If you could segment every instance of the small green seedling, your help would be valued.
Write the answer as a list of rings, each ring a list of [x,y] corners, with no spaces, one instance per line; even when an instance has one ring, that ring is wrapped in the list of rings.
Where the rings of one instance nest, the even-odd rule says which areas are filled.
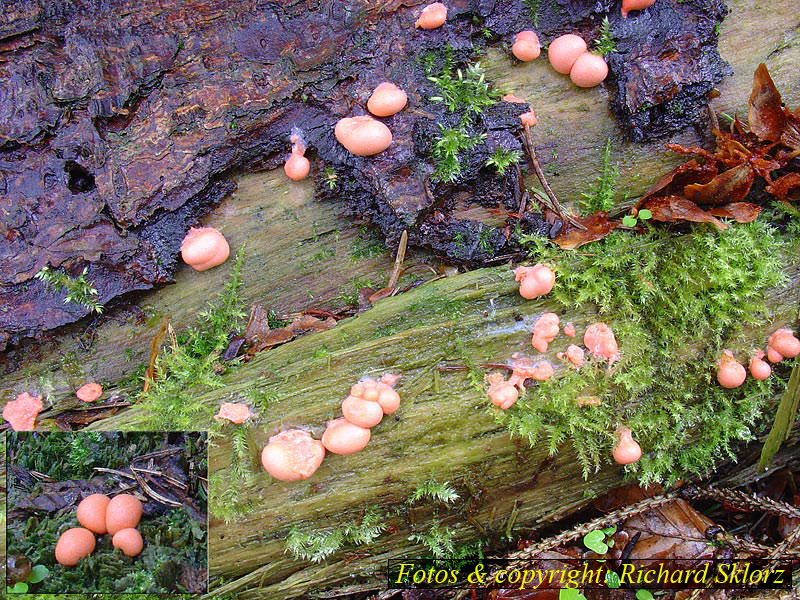
[[[26,580],[23,582],[18,582],[13,586],[7,587],[7,593],[22,594],[28,593],[30,584],[31,585],[39,583],[45,579],[49,573],[49,571],[45,565],[35,565],[32,569]]]
[[[593,531],[586,534],[583,539],[584,545],[589,549],[601,555],[605,554],[614,544],[612,537],[617,530],[616,526],[613,526]]]
[[[648,220],[652,218],[652,212],[647,209],[643,209],[638,211],[637,216],[627,215],[623,218],[622,222],[624,226],[629,227],[635,227],[639,221],[644,221]]]
[[[586,600],[585,596],[575,588],[561,588],[559,592],[559,600]]]
[[[605,577],[605,581],[607,586],[612,589],[618,589],[621,585],[621,580],[619,575],[614,571],[606,571]]]
[[[637,600],[654,600],[653,594],[649,590],[641,589],[637,590],[635,596]]]

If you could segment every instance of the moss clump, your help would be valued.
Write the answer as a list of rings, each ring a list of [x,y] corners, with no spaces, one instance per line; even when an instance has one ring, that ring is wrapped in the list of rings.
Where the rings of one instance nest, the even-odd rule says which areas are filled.
[[[361,519],[348,522],[341,526],[333,529],[312,531],[304,531],[296,527],[290,528],[286,544],[286,552],[291,553],[296,559],[314,562],[320,562],[337,551],[345,545],[357,546],[368,544],[377,539],[386,528],[383,516],[370,507]]]
[[[154,430],[194,430],[199,424],[210,421],[214,409],[194,402],[194,392],[199,388],[216,388],[224,386],[221,375],[229,368],[230,363],[223,365],[218,359],[228,345],[231,335],[238,331],[245,316],[244,301],[241,295],[241,271],[245,253],[240,249],[235,258],[230,279],[213,304],[199,314],[200,319],[196,325],[179,333],[169,347],[164,349],[156,362],[156,376],[147,392],[143,392],[138,396],[147,416],[147,425]]]
[[[723,390],[713,381],[715,362],[723,346],[731,346],[742,359],[764,340],[745,340],[743,327],[760,324],[768,311],[763,301],[766,290],[785,284],[782,261],[787,245],[776,229],[764,221],[732,226],[723,233],[703,225],[682,237],[658,230],[638,237],[618,231],[591,247],[591,252],[566,252],[544,246],[542,240],[529,239],[533,256],[556,264],[557,282],[552,296],[567,309],[592,305],[617,334],[622,359],[608,371],[605,364],[593,364],[533,387],[512,409],[499,416],[514,434],[527,437],[532,443],[544,435],[554,454],[565,440],[571,439],[587,476],[610,458],[617,424],[629,425],[645,453],[639,462],[626,468],[644,484],[659,481],[672,482],[685,475],[707,473],[721,456],[735,457],[730,446],[738,440],[751,440],[763,408],[785,384],[778,375],[763,383],[750,379],[737,390]],[[598,406],[576,406],[580,396],[599,398]]]

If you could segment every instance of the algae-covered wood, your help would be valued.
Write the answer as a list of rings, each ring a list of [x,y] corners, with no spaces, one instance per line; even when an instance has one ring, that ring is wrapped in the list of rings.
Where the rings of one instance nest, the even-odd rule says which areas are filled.
[[[322,531],[359,518],[369,506],[385,514],[403,505],[418,485],[431,476],[453,482],[468,493],[454,511],[439,510],[443,524],[451,526],[459,542],[479,539],[482,532],[459,515],[465,512],[487,532],[516,531],[512,522],[535,526],[572,512],[593,497],[623,482],[620,468],[607,467],[583,481],[582,468],[566,444],[551,462],[545,443],[529,448],[525,440],[513,439],[488,411],[486,397],[467,370],[441,371],[437,367],[506,361],[514,351],[529,353],[531,322],[543,311],[556,310],[582,330],[597,317],[589,310],[565,311],[550,300],[525,301],[519,297],[508,267],[477,270],[428,284],[400,296],[381,301],[374,308],[325,332],[307,336],[258,356],[226,378],[226,387],[196,395],[209,414],[223,401],[247,401],[254,381],[273,396],[274,402],[262,411],[257,425],[249,432],[248,469],[257,473],[239,489],[239,496],[252,509],[229,523],[212,519],[210,533],[211,576],[226,581],[215,593],[240,592],[240,598],[298,597],[363,581],[380,586],[381,569],[388,558],[425,555],[426,550],[408,540],[410,531],[404,512],[385,521],[397,526],[397,533],[385,534],[364,548],[345,547],[321,566],[303,562],[286,553],[286,538],[292,526]],[[258,468],[258,456],[268,437],[283,427],[308,426],[319,435],[328,419],[339,416],[339,407],[351,384],[364,375],[375,376],[392,371],[403,375],[397,388],[404,400],[397,418],[388,417],[372,431],[372,439],[366,450],[351,456],[329,455],[310,480],[291,484],[276,482]],[[784,288],[770,299],[774,312],[752,336],[762,336],[769,327],[792,320],[794,290]],[[222,472],[224,483],[233,451],[229,434],[221,436],[211,454],[211,472]],[[103,428],[145,428],[151,417],[138,409],[95,424]],[[414,511],[414,531],[426,531],[434,518],[430,503]],[[566,368],[554,355],[567,342],[558,342],[548,352],[559,377]],[[790,274],[796,281],[797,267]]]

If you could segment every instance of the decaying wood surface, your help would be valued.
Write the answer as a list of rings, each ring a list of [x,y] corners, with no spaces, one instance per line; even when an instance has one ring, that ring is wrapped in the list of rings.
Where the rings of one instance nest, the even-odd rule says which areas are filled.
[[[312,183],[291,183],[280,169],[235,177],[238,186],[203,223],[223,230],[234,248],[248,244],[244,272],[262,274],[244,279],[246,298],[283,313],[310,308],[324,308],[342,304],[339,297],[354,279],[384,283],[392,266],[390,255],[355,260],[350,253],[361,226],[337,214],[342,208],[335,203],[315,203]],[[0,403],[25,390],[46,392],[59,409],[69,407],[71,392],[88,378],[110,384],[133,371],[148,358],[150,340],[157,330],[162,315],[168,314],[175,328],[187,325],[228,276],[224,267],[198,274],[184,265],[177,271],[175,284],[137,296],[100,318],[88,318],[37,341],[28,340],[0,354]],[[540,158],[556,194],[565,202],[576,201],[596,178],[606,138],[613,140],[613,158],[620,162],[618,204],[631,204],[657,177],[682,160],[663,148],[663,142],[635,143],[627,142],[611,114],[603,88],[581,90],[554,73],[542,60],[516,66],[501,50],[491,50],[483,60],[488,79],[530,101],[540,119],[534,134]],[[765,61],[788,106],[800,105],[800,83],[794,75],[794,66],[800,58],[800,2],[795,0],[770,6],[738,1],[729,3],[732,12],[721,25],[720,52],[734,69],[734,76],[725,79],[719,87],[722,94],[713,104],[719,112],[745,114],[754,70],[759,63]],[[708,140],[707,132],[687,131],[668,139],[689,145]],[[433,261],[423,253],[409,251],[410,260]]]
[[[236,591],[245,599],[312,596],[324,590],[369,587],[368,569],[382,569],[386,559],[420,552],[409,540],[405,521],[370,545],[370,555],[355,560],[343,550],[321,566],[300,562],[284,552],[286,532],[291,525],[325,528],[359,516],[367,505],[388,509],[399,506],[420,481],[432,475],[476,491],[464,508],[483,529],[502,530],[516,506],[515,535],[568,514],[621,482],[621,470],[609,466],[585,483],[576,460],[567,449],[545,462],[546,449],[515,440],[484,410],[485,403],[461,371],[434,374],[437,364],[463,362],[463,352],[476,360],[504,360],[514,350],[527,350],[530,338],[512,325],[515,312],[529,317],[549,307],[547,301],[522,303],[504,267],[458,275],[378,303],[375,308],[326,332],[307,336],[260,355],[236,372],[223,390],[199,395],[198,401],[210,405],[238,397],[261,376],[269,376],[276,392],[285,393],[250,440],[253,457],[280,424],[312,424],[318,428],[335,415],[350,383],[362,375],[398,370],[405,374],[398,387],[404,401],[399,421],[387,419],[373,431],[373,439],[366,451],[350,457],[330,456],[311,480],[292,485],[270,484],[262,473],[242,493],[258,501],[258,508],[238,523],[211,522],[211,575],[226,581],[214,594]],[[383,285],[392,267],[391,255],[356,260],[350,255],[360,227],[336,214],[336,204],[314,202],[311,182],[289,183],[280,171],[237,176],[238,186],[203,223],[222,229],[235,248],[248,245],[243,272],[245,298],[281,312],[337,305],[354,279]],[[0,403],[26,390],[47,394],[48,415],[79,405],[72,392],[84,381],[97,380],[113,390],[113,383],[147,360],[150,342],[165,314],[176,329],[191,323],[205,302],[226,280],[229,270],[224,267],[200,274],[181,266],[174,284],[141,295],[98,319],[70,325],[43,341],[26,341],[4,353]],[[658,175],[680,161],[655,143],[633,144],[623,139],[601,90],[579,90],[539,62],[514,66],[504,53],[491,49],[484,60],[489,78],[532,103],[539,118],[535,141],[553,187],[561,200],[575,201],[596,176],[605,139],[615,143],[613,157],[621,161],[620,194],[640,195]],[[719,86],[723,96],[713,102],[718,112],[744,112],[756,64],[765,61],[788,106],[800,105],[800,83],[794,74],[800,57],[800,3],[795,0],[770,6],[738,0],[729,2],[732,12],[721,27],[720,52],[736,72]],[[415,317],[410,330],[375,338],[375,330],[408,319],[408,307],[430,301],[429,293],[465,301],[463,317],[450,323],[445,316]],[[136,427],[143,422],[140,411],[133,409],[94,426],[108,429]],[[787,322],[793,305],[783,291],[769,298],[775,314],[770,326]],[[479,538],[480,533],[461,519],[444,516],[443,523],[454,528],[460,542]],[[226,468],[231,448],[223,439],[211,454],[211,471]],[[432,511],[424,507],[414,513],[419,531],[431,523]],[[706,137],[687,130],[671,140],[692,145]],[[315,349],[326,345],[328,356],[313,359]],[[575,315],[576,325],[586,324],[591,314]],[[422,253],[411,253],[411,261],[431,261]],[[362,577],[355,583],[349,575],[356,570]]]
[[[263,471],[239,491],[242,498],[255,504],[253,511],[230,525],[212,519],[210,531],[210,574],[227,582],[215,592],[238,591],[242,598],[299,597],[352,584],[354,573],[373,582],[387,559],[420,554],[420,548],[408,541],[409,529],[403,518],[388,521],[398,525],[398,532],[380,537],[354,563],[346,548],[321,565],[306,564],[285,553],[285,538],[291,526],[325,529],[359,517],[368,506],[387,511],[400,506],[420,482],[435,474],[474,492],[454,511],[443,514],[442,522],[453,527],[461,541],[478,539],[480,531],[463,521],[464,512],[487,531],[502,531],[514,511],[516,522],[536,526],[572,512],[597,495],[621,483],[621,469],[610,466],[584,482],[579,464],[566,445],[551,462],[546,445],[513,440],[487,411],[484,393],[476,389],[464,371],[437,371],[438,366],[504,362],[512,352],[529,352],[531,323],[540,312],[558,308],[549,300],[522,301],[507,266],[478,270],[434,282],[378,303],[374,308],[323,333],[307,336],[259,355],[228,377],[225,388],[199,393],[196,400],[210,409],[223,401],[247,401],[248,390],[258,378],[261,389],[280,398],[264,414],[249,438],[251,468],[258,470],[259,449],[282,426],[307,425],[320,435],[327,420],[335,417],[352,381],[393,371],[404,375],[397,387],[404,401],[398,419],[388,418],[374,429],[368,449],[351,456],[328,456],[312,479],[294,484],[273,483]],[[775,313],[754,336],[762,336],[770,328],[792,321],[797,291],[787,287],[769,298]],[[147,423],[141,411],[132,410],[92,425],[103,428],[137,428]],[[226,470],[233,449],[225,436],[211,452],[210,471]],[[580,332],[597,317],[589,311],[570,311],[569,318]],[[415,526],[424,531],[433,516],[429,506],[414,514]],[[547,356],[557,366],[556,377],[567,367],[555,357],[556,343]],[[464,309],[456,316],[445,301],[459,303]],[[800,265],[789,274],[795,282],[800,278]]]

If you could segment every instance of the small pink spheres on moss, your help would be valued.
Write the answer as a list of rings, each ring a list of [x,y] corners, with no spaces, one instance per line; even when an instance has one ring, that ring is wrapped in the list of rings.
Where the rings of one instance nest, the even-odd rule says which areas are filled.
[[[351,423],[360,427],[366,428],[370,428],[380,423],[384,415],[384,411],[378,402],[363,399],[362,398],[350,395],[342,402],[342,412],[345,419]]]
[[[87,383],[81,386],[76,392],[77,398],[84,402],[91,402],[95,401],[101,397],[103,391],[102,386],[93,382],[91,383]]]
[[[107,509],[111,499],[102,494],[91,494],[85,498],[78,504],[76,512],[76,517],[80,525],[89,530],[97,534],[103,534],[107,533],[106,517]]]
[[[570,78],[577,86],[586,88],[593,87],[604,81],[608,74],[608,67],[602,56],[587,52],[578,57],[570,71]]]
[[[208,270],[225,262],[230,254],[230,248],[226,239],[217,229],[210,227],[191,228],[186,235],[181,245],[181,256],[185,263],[198,271]]]
[[[312,438],[308,432],[297,429],[292,429],[277,434],[269,438],[268,444],[262,451],[261,459],[263,468],[276,479],[287,482],[303,480],[311,477],[321,464],[325,455],[325,448],[321,442]]]
[[[487,393],[493,405],[505,410],[511,407],[518,399],[519,393],[516,386],[510,381],[504,380],[503,375],[499,373],[493,373],[485,377],[486,382],[490,384]]]
[[[518,97],[511,93],[502,96],[502,100],[506,102],[513,103],[525,103],[525,100],[522,99]]]
[[[752,377],[757,380],[766,380],[771,374],[771,367],[768,362],[763,360],[765,354],[763,351],[759,351],[750,359],[749,366],[749,370]]]
[[[722,355],[718,361],[717,379],[721,386],[728,389],[736,388],[742,385],[746,378],[746,370],[734,357],[732,352],[728,350],[724,350]]]
[[[543,264],[538,264],[532,267],[526,267],[522,266],[518,267],[514,270],[515,280],[520,282],[519,294],[526,299],[534,299],[547,294],[553,289],[555,279],[555,275],[552,269]]]
[[[579,368],[584,365],[585,359],[585,353],[583,349],[579,346],[572,344],[568,346],[568,347],[564,354],[566,358],[571,364],[577,368]]]
[[[620,426],[616,433],[617,439],[615,447],[613,451],[613,458],[618,464],[625,465],[635,463],[641,458],[642,452],[641,448],[637,442],[633,439],[631,430],[625,426]]]
[[[354,117],[343,118],[338,121],[335,127],[335,137],[351,153],[360,156],[371,156],[384,151],[392,144],[392,133],[386,125],[368,115],[362,115]]]
[[[328,422],[327,428],[322,437],[322,442],[326,449],[331,452],[336,454],[347,455],[355,453],[364,449],[368,443],[371,436],[369,428],[361,427],[350,422],[344,418],[338,418]]]
[[[622,5],[621,13],[624,18],[627,18],[629,12],[633,10],[642,10],[654,4],[656,0],[623,0]]]
[[[534,128],[538,122],[536,115],[532,109],[526,112],[519,115],[519,117],[523,125],[527,125]]]
[[[419,17],[415,23],[415,27],[428,30],[440,27],[445,23],[448,10],[446,5],[440,2],[436,2],[428,5],[424,8]]]
[[[388,82],[381,82],[374,90],[367,103],[367,108],[373,115],[381,117],[389,117],[401,111],[407,104],[408,99],[406,93],[395,84]]]
[[[525,62],[529,62],[534,60],[539,57],[541,50],[539,39],[535,32],[529,30],[525,30],[516,35],[512,48],[513,55],[519,60]]]
[[[552,41],[548,49],[548,59],[555,70],[563,74],[569,74],[573,66],[579,57],[587,51],[587,43],[580,37],[573,34],[567,34],[559,37]]]
[[[43,410],[43,403],[41,397],[24,392],[18,395],[16,399],[7,403],[3,409],[3,417],[10,425],[14,431],[33,431],[35,427],[35,421],[38,415]]]
[[[96,540],[94,535],[90,530],[79,527],[68,529],[62,533],[57,542],[55,549],[55,557],[58,563],[64,566],[76,566],[81,559],[90,555],[95,550]]]
[[[609,326],[602,322],[598,322],[589,326],[584,335],[584,344],[591,354],[599,358],[607,360],[611,363],[616,362],[619,358],[619,352],[618,345],[613,332]]]
[[[768,357],[771,362],[775,363],[779,362],[785,358],[793,358],[800,354],[800,340],[794,336],[790,329],[783,328],[775,331],[768,339]]]
[[[559,333],[559,317],[554,313],[544,313],[539,317],[534,325],[533,330],[532,346],[538,351],[543,353],[547,351],[549,343],[551,343]]]
[[[214,417],[214,419],[219,421],[226,420],[237,425],[243,423],[251,418],[252,414],[249,408],[246,404],[238,403],[222,403],[218,412]]]
[[[133,557],[138,555],[142,551],[144,544],[141,534],[134,528],[128,528],[118,531],[112,538],[112,544],[114,548],[119,548],[126,556]]]
[[[572,338],[574,338],[576,334],[575,326],[571,323],[567,323],[564,327],[563,331],[566,336]]]
[[[291,153],[284,166],[284,171],[289,178],[295,181],[301,180],[308,176],[310,169],[310,161],[304,156],[305,152],[305,146],[298,134],[291,135],[292,147]]]

